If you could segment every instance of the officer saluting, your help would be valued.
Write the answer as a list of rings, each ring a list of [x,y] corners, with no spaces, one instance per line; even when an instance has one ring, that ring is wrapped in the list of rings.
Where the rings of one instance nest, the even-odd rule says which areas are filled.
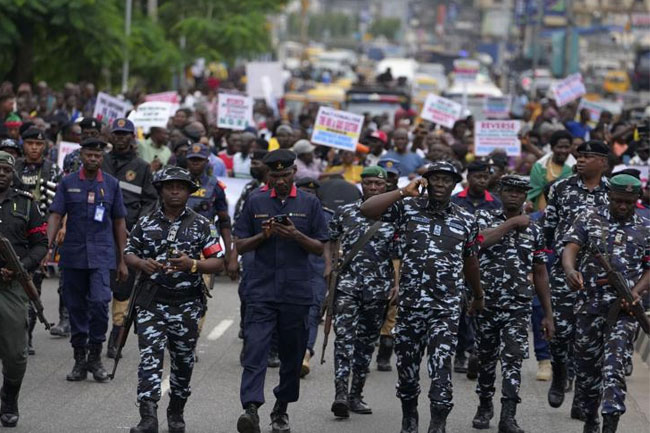
[[[429,393],[431,416],[429,433],[444,433],[447,417],[452,408],[451,360],[456,346],[462,287],[461,269],[473,293],[470,314],[483,308],[483,294],[480,284],[477,250],[478,227],[474,216],[450,201],[451,193],[457,183],[462,179],[456,168],[450,162],[435,162],[426,168],[423,178],[414,180],[405,188],[371,197],[361,205],[361,213],[370,218],[393,222],[400,235],[399,247],[402,252],[398,317],[394,331],[398,376],[397,395],[402,403],[402,433],[413,433],[418,431],[417,399],[420,391],[419,380],[419,368],[425,349],[429,346],[429,373],[432,381]],[[428,198],[421,197],[420,188],[428,188]]]
[[[4,263],[0,262],[0,358],[2,362],[3,382],[0,394],[0,422],[5,427],[15,427],[19,419],[18,404],[18,397],[27,363],[26,349],[27,341],[27,315],[28,299],[22,287],[12,277],[11,271],[4,268]],[[10,188],[14,172],[15,158],[7,152],[0,151],[0,233],[10,241],[28,272],[37,268],[41,260],[47,252],[46,225],[31,195],[21,190]]]
[[[243,360],[243,370],[240,395],[245,412],[236,423],[239,433],[260,433],[258,409],[264,402],[264,382],[272,334],[277,331],[279,339],[279,356],[282,363],[279,386],[273,391],[277,399],[271,415],[273,433],[290,431],[287,410],[288,403],[297,401],[299,394],[299,376],[308,338],[307,318],[313,299],[311,280],[313,272],[308,253],[321,255],[328,236],[320,202],[314,195],[298,190],[293,181],[296,170],[294,153],[285,149],[280,149],[267,154],[263,161],[270,169],[268,186],[249,197],[235,226],[236,245],[238,253],[255,252],[248,280],[243,295],[246,306],[244,333],[245,346]]]
[[[204,310],[204,292],[205,288],[201,274],[211,274],[223,269],[222,251],[216,230],[212,223],[186,206],[189,197],[198,187],[192,180],[188,171],[179,167],[169,166],[157,173],[154,183],[161,196],[162,206],[151,214],[140,219],[131,232],[125,252],[125,260],[129,266],[147,276],[141,281],[136,302],[138,342],[140,351],[140,363],[138,373],[138,398],[141,420],[137,427],[131,428],[131,433],[158,433],[157,404],[161,396],[161,380],[163,373],[164,349],[168,348],[172,360],[170,378],[170,401],[167,413],[170,433],[181,433],[185,431],[185,423],[183,417],[184,407],[190,394],[190,382],[195,360],[194,351],[198,337],[199,322]]]
[[[137,156],[135,148],[135,126],[129,119],[119,118],[113,122],[111,129],[111,141],[113,148],[111,152],[104,157],[102,164],[102,170],[118,179],[127,211],[126,220],[126,228],[130,231],[141,216],[149,214],[155,207],[157,200],[157,195],[152,183],[152,176],[150,165],[141,158]],[[114,358],[116,350],[115,341],[123,324],[129,298],[135,279],[134,273],[123,283],[119,283],[112,274],[111,287],[113,294],[112,312],[113,326],[107,346],[107,354],[108,358]]]
[[[592,248],[597,247],[616,272],[620,272],[636,299],[650,287],[650,231],[646,222],[634,212],[641,189],[641,182],[632,176],[623,174],[612,177],[610,183],[609,204],[589,209],[578,217],[564,239],[565,244],[562,263],[569,287],[577,292],[576,311],[576,334],[574,354],[576,361],[576,393],[580,393],[585,424],[584,433],[599,433],[598,409],[602,401],[603,433],[614,433],[617,429],[619,418],[626,410],[624,401],[626,392],[624,366],[626,358],[632,356],[630,342],[636,332],[637,324],[634,318],[624,313],[612,315],[610,308],[619,302],[615,288],[609,282],[607,273],[594,257]]]
[[[61,225],[62,218],[67,215],[67,226],[75,229],[67,231],[65,241],[60,250],[61,258],[60,263],[63,267],[63,294],[66,306],[69,312],[71,329],[71,343],[74,350],[75,365],[66,380],[73,381],[84,380],[90,371],[96,381],[104,382],[109,378],[101,362],[101,351],[108,325],[108,305],[111,299],[110,281],[110,270],[117,268],[117,275],[121,282],[127,280],[128,272],[122,253],[126,242],[126,211],[117,179],[100,170],[106,143],[96,138],[90,138],[82,142],[80,157],[83,165],[78,171],[65,176],[57,186],[57,191],[50,209],[47,234],[51,252],[54,239]]]

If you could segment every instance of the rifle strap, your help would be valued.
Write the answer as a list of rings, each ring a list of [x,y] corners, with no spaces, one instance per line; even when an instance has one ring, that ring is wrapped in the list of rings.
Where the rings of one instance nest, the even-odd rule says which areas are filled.
[[[343,259],[338,269],[340,275],[343,271],[357,255],[377,232],[382,225],[382,221],[380,220],[374,223],[351,247],[349,252]]]

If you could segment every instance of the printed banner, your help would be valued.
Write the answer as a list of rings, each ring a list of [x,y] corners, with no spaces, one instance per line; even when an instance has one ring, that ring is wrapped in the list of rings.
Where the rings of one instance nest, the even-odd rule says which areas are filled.
[[[179,97],[177,91],[169,91],[165,92],[150,94],[145,96],[145,102],[151,102],[155,101],[162,102],[179,103]]]
[[[461,117],[462,111],[462,105],[455,101],[432,94],[429,94],[422,109],[421,118],[448,128],[452,128],[455,122]]]
[[[314,143],[345,150],[355,151],[363,124],[364,116],[344,111],[336,110],[330,107],[320,106],[314,126],[311,141]]]
[[[115,119],[125,117],[126,113],[129,108],[129,104],[125,101],[119,99],[103,92],[99,91],[94,109],[93,116],[101,121],[105,125],[110,125]]]
[[[485,118],[490,119],[508,119],[510,116],[510,109],[511,101],[509,95],[504,97],[486,97],[484,101],[484,106],[483,111]]]
[[[141,128],[145,134],[149,132],[152,127],[166,128],[170,117],[173,116],[178,105],[170,102],[153,101],[143,103],[138,106],[137,110],[132,111],[129,116],[129,120],[131,120],[137,128]]]
[[[218,95],[217,126],[220,128],[225,128],[235,130],[243,130],[253,124],[253,101],[249,96],[221,93]]]
[[[520,121],[516,120],[511,120],[507,121],[479,121],[475,123],[475,156],[485,156],[497,149],[503,149],[508,156],[520,156],[521,152],[521,144],[518,137],[518,133],[520,129]]]
[[[475,81],[480,68],[480,64],[477,60],[462,59],[458,59],[453,62],[454,71],[454,81],[463,82],[461,81],[471,82]]]
[[[586,92],[582,77],[580,73],[576,73],[569,76],[562,80],[551,85],[551,91],[554,96],[557,106],[562,106],[583,96]]]

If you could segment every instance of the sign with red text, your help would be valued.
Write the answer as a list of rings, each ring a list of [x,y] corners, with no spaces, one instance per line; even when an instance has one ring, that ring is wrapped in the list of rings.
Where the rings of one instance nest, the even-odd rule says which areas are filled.
[[[99,91],[94,109],[93,116],[99,120],[105,125],[111,125],[116,118],[124,118],[129,107],[129,103],[120,99]]]
[[[553,83],[550,89],[558,107],[562,106],[585,95],[586,89],[582,77],[580,73],[576,73],[571,75],[560,81]]]
[[[511,120],[507,121],[479,121],[475,123],[475,156],[484,156],[488,155],[495,150],[504,150],[508,156],[520,156],[521,152],[521,144],[518,135],[520,128],[520,121],[516,120]]]
[[[152,101],[162,102],[179,103],[179,94],[175,91],[169,91],[165,92],[151,94],[147,94],[145,97],[145,102],[154,102]]]
[[[334,109],[330,107],[321,106],[316,117],[311,139],[312,143],[355,152],[363,124],[364,116],[344,111]]]
[[[453,61],[453,66],[454,82],[475,82],[480,68],[480,64],[477,60],[465,59],[458,59]]]
[[[462,105],[455,101],[432,94],[429,94],[423,106],[422,112],[420,117],[425,120],[435,123],[448,128],[452,128],[455,122],[461,117],[462,111]]]
[[[252,98],[244,95],[229,94],[221,92],[218,96],[217,119],[217,127],[235,130],[243,130],[253,124],[253,103]]]
[[[139,105],[138,108],[130,113],[128,118],[132,121],[137,128],[141,128],[144,133],[149,133],[152,127],[166,128],[170,118],[174,115],[174,114],[179,105],[170,102],[156,101],[149,102],[145,102]]]

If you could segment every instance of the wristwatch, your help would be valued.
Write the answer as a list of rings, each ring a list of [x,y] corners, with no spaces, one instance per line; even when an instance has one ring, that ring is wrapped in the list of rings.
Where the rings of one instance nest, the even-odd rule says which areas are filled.
[[[192,266],[190,272],[192,273],[196,273],[198,269],[198,261],[195,259],[193,259],[192,262]]]

